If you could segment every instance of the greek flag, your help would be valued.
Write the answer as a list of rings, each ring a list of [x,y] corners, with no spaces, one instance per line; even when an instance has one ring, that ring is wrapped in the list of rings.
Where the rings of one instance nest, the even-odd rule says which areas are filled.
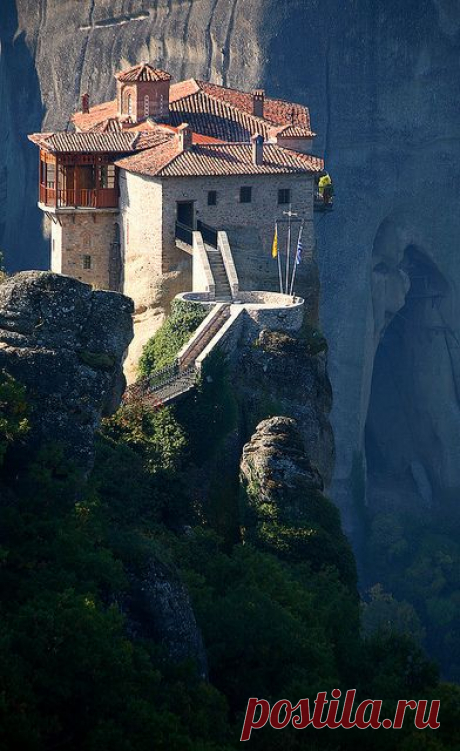
[[[301,228],[299,235],[297,246],[296,257],[296,265],[299,265],[302,259],[303,248],[302,239],[302,230]]]

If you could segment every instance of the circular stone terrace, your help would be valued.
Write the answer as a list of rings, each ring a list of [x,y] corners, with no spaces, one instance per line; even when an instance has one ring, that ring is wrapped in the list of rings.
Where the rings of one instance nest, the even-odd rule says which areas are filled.
[[[252,320],[258,324],[260,328],[270,328],[288,331],[296,331],[300,329],[303,321],[305,303],[304,298],[270,291],[239,291],[237,297],[228,304],[232,315],[237,314],[241,309],[245,310]],[[203,292],[186,292],[177,295],[176,299],[199,304],[212,308],[222,302],[217,299],[210,299],[209,293]]]

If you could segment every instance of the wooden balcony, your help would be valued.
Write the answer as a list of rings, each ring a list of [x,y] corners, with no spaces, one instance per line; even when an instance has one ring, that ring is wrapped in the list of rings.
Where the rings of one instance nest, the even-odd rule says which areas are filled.
[[[71,189],[58,189],[41,184],[39,192],[40,199],[40,203],[51,208],[61,208],[98,209],[118,208],[118,188]]]

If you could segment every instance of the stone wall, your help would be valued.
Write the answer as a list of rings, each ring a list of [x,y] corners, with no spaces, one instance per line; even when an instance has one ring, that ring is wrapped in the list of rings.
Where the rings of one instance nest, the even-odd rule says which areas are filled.
[[[163,180],[135,175],[121,169],[120,175],[121,243],[121,253],[124,264],[123,292],[134,299],[136,312],[135,321],[135,338],[131,347],[127,365],[128,378],[134,375],[134,365],[145,343],[155,332],[168,312],[171,301],[178,293],[192,289],[192,257],[175,246],[176,201],[195,201],[196,218],[227,232],[241,288],[251,289],[264,288],[276,290],[278,286],[277,264],[271,256],[275,216],[282,218],[287,206],[278,206],[278,188],[292,188],[292,210],[312,220],[313,212],[313,177],[307,175],[214,177],[202,178],[168,178]],[[317,302],[316,282],[310,264],[304,263],[298,269],[299,291],[312,287]],[[305,255],[313,247],[313,221],[306,222],[303,237]],[[244,185],[253,186],[252,203],[244,204],[239,203],[239,188]],[[207,206],[207,190],[216,190],[218,194],[217,206]],[[284,255],[286,224],[280,227],[280,252]],[[292,246],[293,257],[296,238],[294,230]]]
[[[275,331],[296,332],[300,330],[303,322],[305,308],[304,299],[266,292],[247,292],[241,294],[240,298],[246,312],[246,330],[257,334],[264,328]]]
[[[100,289],[109,289],[114,286],[114,275],[110,269],[116,265],[115,256],[118,252],[118,246],[114,247],[118,239],[117,212],[80,212],[55,214],[51,223],[51,267],[52,271],[76,278],[81,281],[91,284]],[[90,268],[85,268],[85,256],[89,257]]]
[[[117,82],[117,100],[119,108],[122,114],[128,115],[127,95],[131,95],[131,116],[138,121],[144,120],[146,116],[144,108],[144,97],[149,96],[149,114],[147,115],[159,120],[167,120],[169,109],[169,90],[170,86],[169,81],[157,81],[159,82],[145,81],[147,82],[128,83]]]
[[[281,218],[289,206],[278,206],[278,188],[292,188],[292,210],[307,219],[304,230],[303,239],[305,254],[313,249],[313,225],[311,221],[313,214],[313,177],[306,175],[257,175],[196,178],[168,178],[163,180],[163,271],[174,270],[184,253],[175,247],[176,201],[194,201],[196,218],[213,227],[227,232],[241,288],[246,289],[277,289],[277,265],[270,255],[273,238],[275,218]],[[239,203],[239,192],[241,186],[252,186],[252,203],[246,204]],[[217,190],[217,206],[207,206],[207,194],[209,190]],[[284,254],[286,229],[284,224],[280,229],[280,247]],[[305,276],[307,263],[299,272],[299,280]],[[297,236],[294,230],[292,243],[294,248]]]
[[[193,236],[193,255],[192,257],[193,275],[192,285],[193,291],[207,293],[211,299],[215,296],[215,283],[204,244],[200,233],[194,231]]]
[[[120,171],[121,253],[124,266],[124,276],[122,282],[122,291],[134,300],[135,306],[134,326],[135,334],[125,365],[126,376],[130,382],[136,377],[136,367],[144,345],[160,326],[169,312],[170,304],[176,294],[192,288],[191,256],[182,251],[177,250],[176,264],[174,269],[163,272],[161,252],[162,234],[162,219],[161,210],[163,195],[161,182],[152,178],[147,178]]]

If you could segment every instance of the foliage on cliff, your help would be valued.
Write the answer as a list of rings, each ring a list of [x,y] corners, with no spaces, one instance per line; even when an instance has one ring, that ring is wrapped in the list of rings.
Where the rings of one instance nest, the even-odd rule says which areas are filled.
[[[183,751],[229,751],[236,748],[248,695],[270,699],[312,697],[320,690],[357,687],[359,696],[384,698],[390,705],[403,696],[428,698],[442,690],[448,710],[443,717],[450,736],[441,728],[429,747],[441,751],[458,742],[458,695],[455,689],[437,687],[436,671],[410,641],[391,632],[362,641],[358,628],[358,604],[354,592],[340,580],[339,569],[317,549],[311,559],[293,560],[217,534],[190,478],[201,471],[191,437],[199,434],[205,445],[234,427],[233,411],[218,402],[226,373],[219,361],[186,411],[124,409],[106,422],[99,440],[95,468],[89,480],[76,473],[61,447],[43,448],[35,457],[13,456],[9,446],[0,473],[0,543],[2,551],[0,574],[2,620],[0,646],[0,748],[42,751],[60,747],[68,751],[149,751],[159,749]],[[169,661],[165,646],[150,636],[136,635],[130,605],[133,577],[144,575],[152,558],[179,568],[191,594],[197,621],[205,640],[210,682],[203,682],[190,660],[182,663]],[[276,734],[269,728],[253,735],[254,749],[304,748],[306,740],[317,749],[359,749],[361,736],[327,732],[306,736],[291,729]],[[415,740],[409,726],[397,735],[398,750],[413,751]],[[373,748],[394,749],[391,733],[379,733]],[[215,496],[214,516],[219,515],[219,495]]]
[[[139,362],[139,375],[148,376],[153,372],[173,363],[179,351],[209,312],[207,308],[201,305],[180,300],[174,300],[171,307],[171,313],[161,327],[146,344]]]
[[[9,445],[27,433],[28,429],[27,412],[27,406],[25,396],[25,389],[6,373],[0,371],[0,467],[3,462],[4,456]]]

